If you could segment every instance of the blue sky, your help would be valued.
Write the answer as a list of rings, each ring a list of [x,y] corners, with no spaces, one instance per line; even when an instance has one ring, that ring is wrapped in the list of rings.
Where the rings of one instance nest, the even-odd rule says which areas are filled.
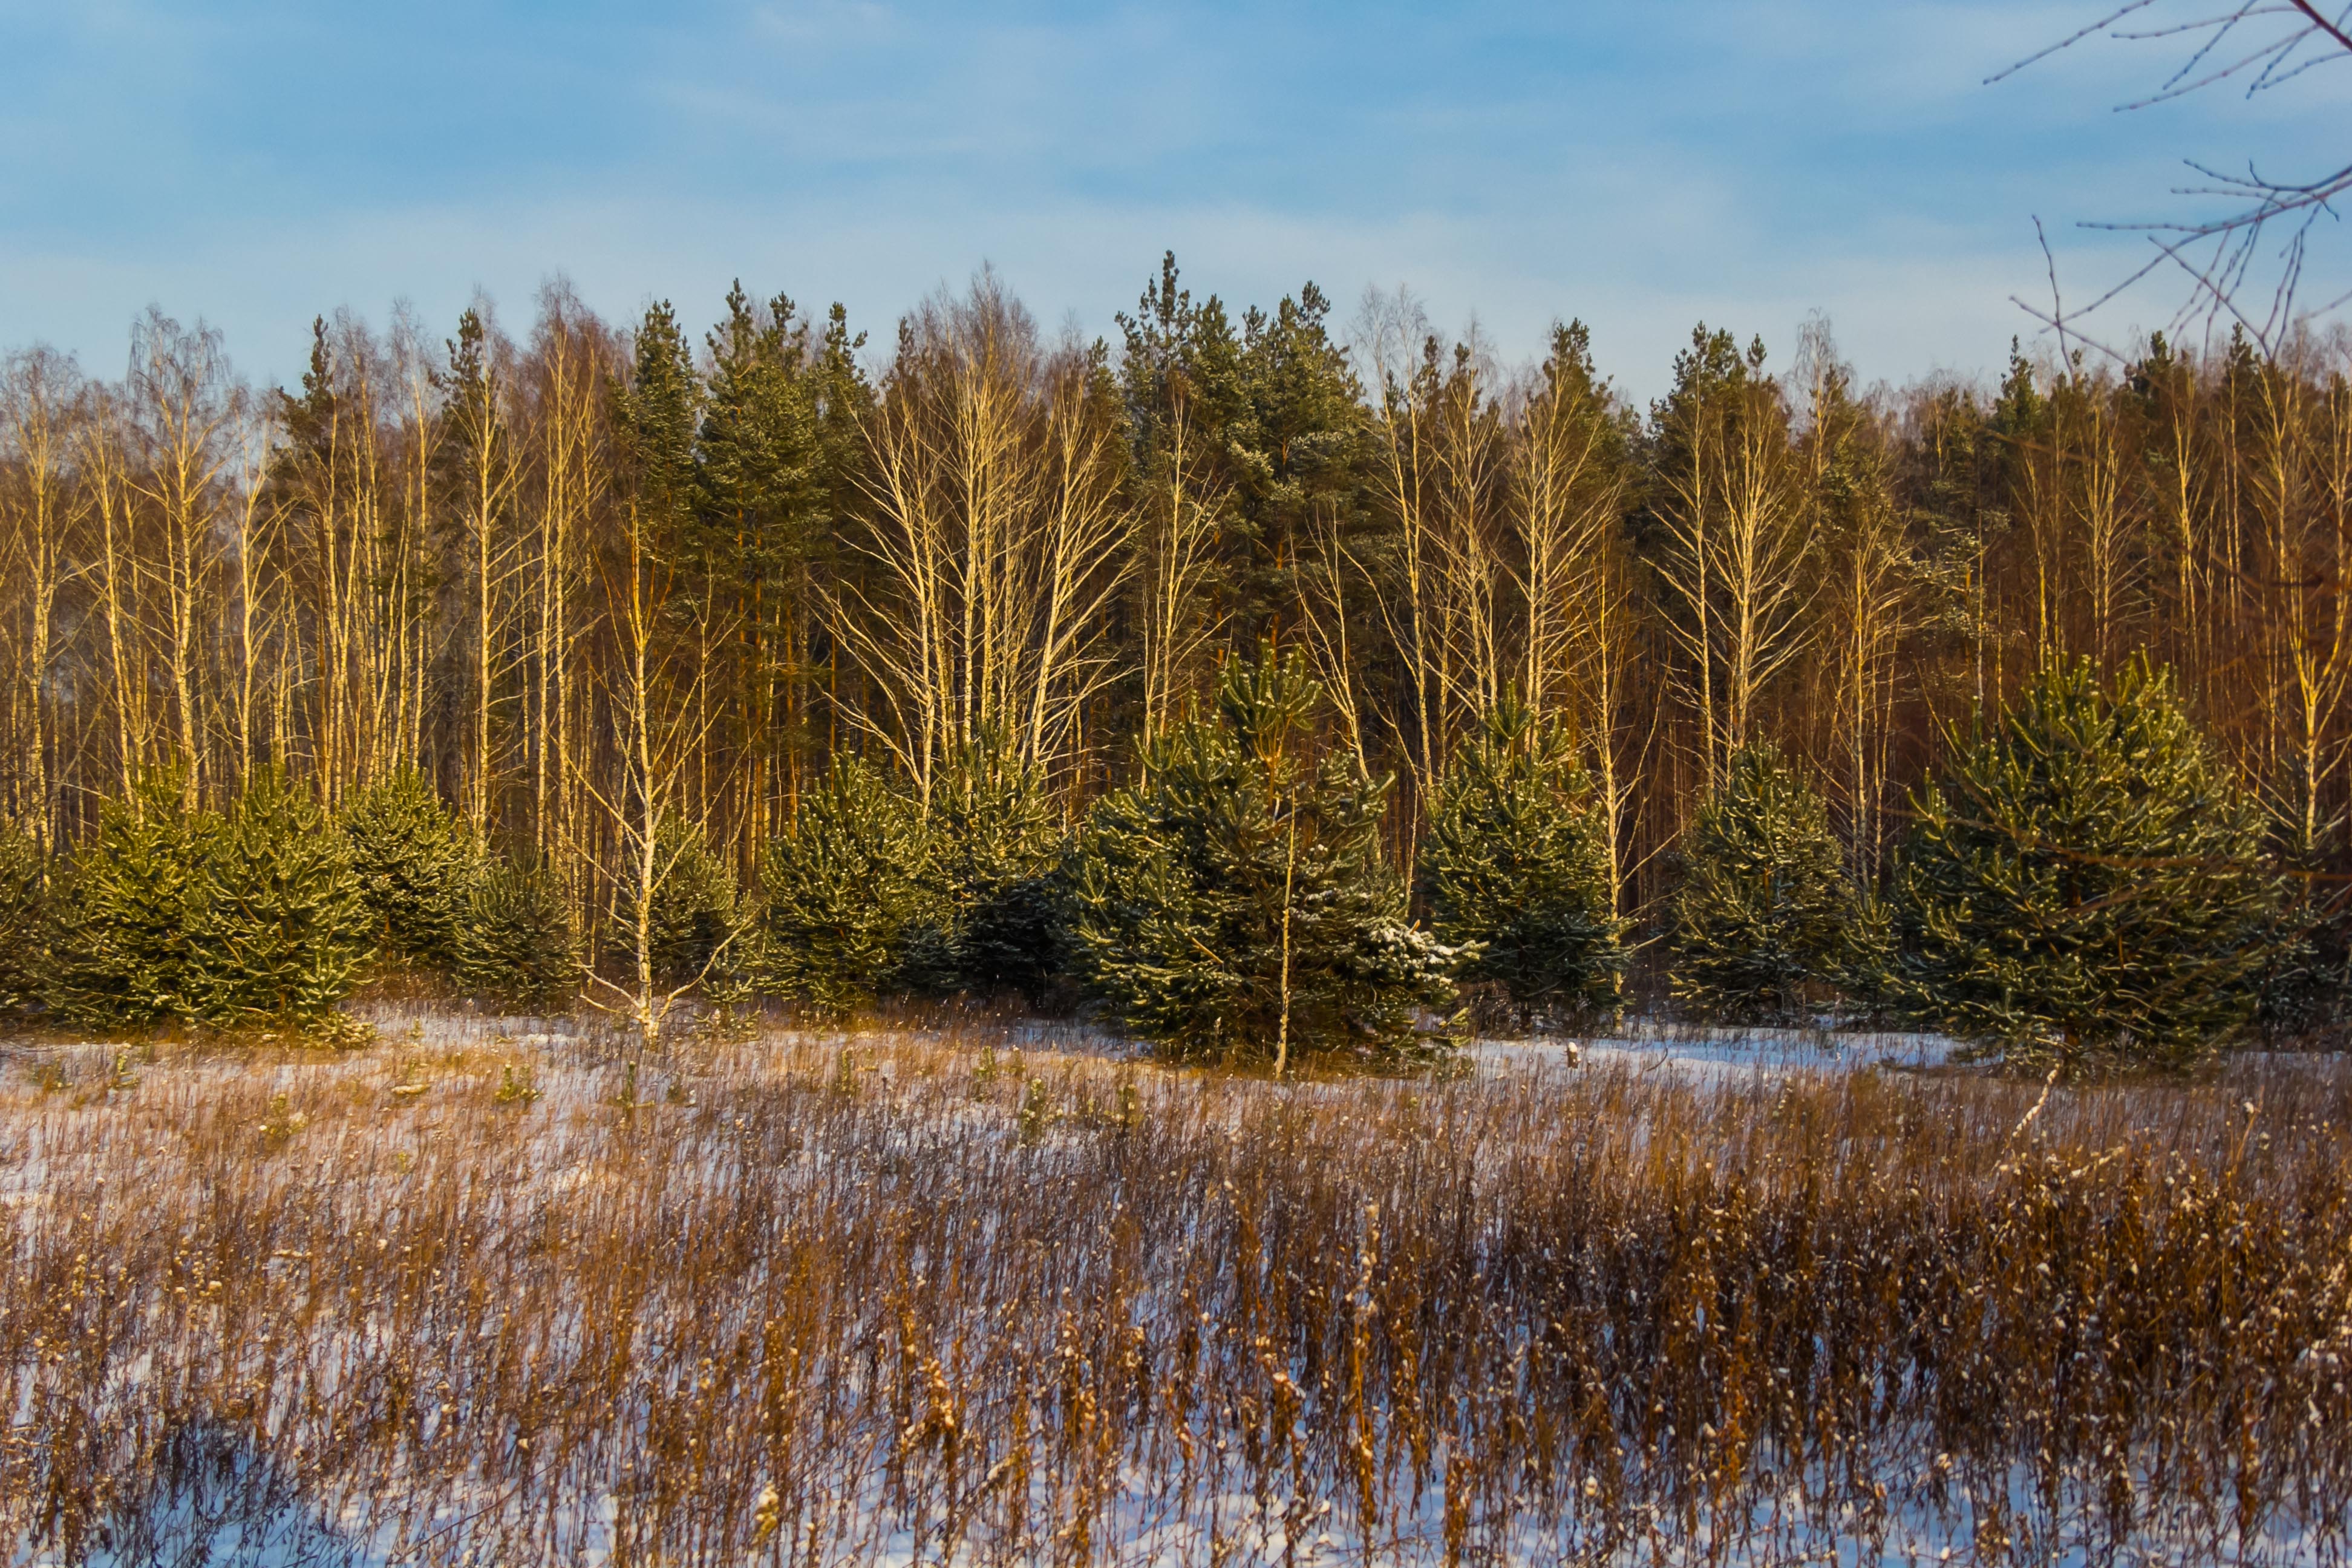
[[[1196,289],[1266,303],[1311,277],[1349,313],[1367,287],[1409,287],[1449,330],[1475,321],[1507,358],[1532,355],[1553,317],[1587,319],[1603,367],[1639,395],[1659,390],[1674,351],[1699,317],[1786,351],[1799,321],[1819,309],[1865,377],[1990,372],[2030,321],[2009,296],[2048,294],[2032,217],[2049,223],[2068,288],[2087,294],[2117,275],[2124,241],[2071,225],[2174,212],[2184,155],[2227,161],[2345,144],[2340,71],[2251,102],[2227,89],[2147,111],[2113,112],[2162,74],[2174,54],[2102,42],[1990,87],[1986,75],[2098,14],[2099,5],[1817,0],[1423,5],[772,3],[551,4],[0,0],[0,345],[47,340],[111,373],[131,316],[149,303],[219,325],[246,373],[279,381],[298,372],[311,314],[348,304],[378,322],[404,298],[439,335],[478,286],[518,330],[543,278],[562,270],[596,309],[623,317],[667,296],[693,321],[712,316],[730,278],[816,305],[837,298],[883,342],[897,311],[989,260],[1048,324],[1107,333],[1171,246]],[[2110,318],[2110,330],[2167,313],[2170,289]]]

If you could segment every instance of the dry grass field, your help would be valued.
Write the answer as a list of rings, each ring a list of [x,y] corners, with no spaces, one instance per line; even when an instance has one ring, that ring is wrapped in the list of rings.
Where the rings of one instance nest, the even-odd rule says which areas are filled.
[[[1615,1055],[1578,1068],[1522,1056],[1446,1079],[1294,1082],[1159,1068],[1009,1033],[705,1034],[647,1060],[591,1030],[423,1015],[362,1051],[16,1044],[0,1093],[0,1375],[6,1379],[0,1522],[9,1561],[324,1563],[2342,1562],[2352,1552],[2352,1075],[2319,1061],[2238,1062],[2217,1082],[2052,1089],[1956,1072],[1653,1070]]]

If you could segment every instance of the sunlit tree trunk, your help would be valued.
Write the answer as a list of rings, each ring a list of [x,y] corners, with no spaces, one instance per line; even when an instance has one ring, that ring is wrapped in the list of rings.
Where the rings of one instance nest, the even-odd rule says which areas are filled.
[[[1118,437],[1106,391],[1080,353],[1043,353],[1027,316],[984,274],[966,300],[932,301],[903,326],[898,356],[869,427],[871,527],[854,542],[857,567],[837,584],[829,614],[833,631],[861,668],[880,709],[839,710],[899,761],[927,803],[941,761],[982,734],[1002,735],[1027,760],[1049,764],[1067,752],[1085,702],[1116,678],[1103,630],[1133,563],[1130,523],[1114,488]]]
[[[163,656],[171,695],[175,756],[185,764],[184,802],[193,809],[207,776],[206,715],[200,705],[204,629],[209,626],[211,587],[219,560],[220,476],[226,460],[229,426],[238,412],[215,332],[186,330],[152,311],[136,331],[130,388],[142,449],[131,485],[153,516],[160,558],[148,563],[163,595]]]
[[[1181,697],[1192,688],[1198,658],[1215,638],[1221,623],[1206,604],[1205,584],[1213,563],[1219,512],[1225,500],[1223,489],[1206,477],[1190,397],[1180,384],[1171,389],[1162,458],[1165,468],[1150,489],[1142,521],[1146,563],[1141,573],[1143,721],[1148,732],[1160,732],[1175,719]]]
[[[12,359],[0,384],[0,431],[16,481],[5,492],[10,587],[22,595],[24,627],[16,684],[25,721],[19,773],[26,797],[20,808],[26,826],[45,848],[55,844],[59,825],[51,756],[56,739],[51,715],[50,680],[58,653],[57,609],[72,548],[70,537],[86,514],[86,498],[68,472],[80,387],[70,363],[47,351],[37,350]]]
[[[1385,561],[1368,574],[1367,584],[1382,629],[1402,667],[1402,702],[1381,704],[1396,750],[1406,760],[1418,808],[1409,832],[1417,837],[1418,818],[1434,798],[1440,766],[1440,712],[1444,693],[1436,596],[1439,582],[1433,484],[1432,418],[1438,390],[1435,340],[1418,308],[1402,296],[1369,300],[1360,335],[1378,379],[1373,425],[1378,445],[1377,490],[1391,534]]]
[[[147,642],[141,604],[141,587],[133,553],[131,495],[120,413],[110,400],[102,400],[80,428],[80,464],[98,520],[98,552],[93,563],[95,594],[105,635],[105,659],[115,741],[115,793],[127,795],[138,773],[147,764],[150,727]]]

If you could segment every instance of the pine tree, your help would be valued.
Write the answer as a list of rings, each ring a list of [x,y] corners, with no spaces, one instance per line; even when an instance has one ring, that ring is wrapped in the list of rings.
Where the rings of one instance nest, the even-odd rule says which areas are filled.
[[[703,393],[694,370],[693,356],[668,300],[659,300],[649,306],[635,335],[632,374],[613,392],[613,412],[616,437],[626,454],[635,485],[635,500],[652,519],[656,536],[671,540],[685,527],[694,501],[697,475],[695,440]]]
[[[1809,1003],[1846,972],[1846,931],[1855,906],[1821,796],[1803,783],[1770,744],[1755,744],[1732,753],[1717,790],[1703,804],[1684,851],[1684,879],[1673,900],[1673,993],[1679,1003],[1698,1016],[1731,1023],[1791,1022],[1806,1016]]]
[[[806,736],[796,732],[806,718],[790,700],[788,683],[800,674],[808,631],[804,613],[810,595],[809,567],[826,518],[814,375],[808,363],[809,333],[790,299],[779,294],[761,312],[738,281],[727,295],[727,321],[706,338],[710,370],[707,399],[697,438],[696,518],[687,559],[686,594],[710,620],[735,628],[730,646],[740,787],[766,797],[770,759],[789,756]],[[765,829],[756,812],[741,814],[747,830]]]
[[[0,822],[0,1012],[17,1012],[37,1001],[46,969],[47,864],[38,846],[29,833],[13,822]]]
[[[707,337],[712,374],[698,437],[695,483],[698,563],[725,574],[730,590],[758,589],[754,596],[769,614],[782,605],[790,569],[808,545],[808,534],[823,508],[816,402],[805,364],[805,340],[792,300],[781,294],[769,303],[764,321],[738,281],[727,297],[728,321]]]
[[[837,757],[822,784],[803,796],[789,831],[770,843],[761,866],[758,964],[761,989],[835,1016],[852,1011],[902,985],[910,936],[919,921],[938,916],[938,890],[930,871],[919,810],[904,791],[856,756]]]
[[[572,996],[580,981],[578,943],[559,883],[544,866],[499,857],[488,861],[471,889],[468,913],[454,946],[454,975],[465,990],[525,1006],[549,1006]]]
[[[1478,741],[1459,752],[1444,779],[1420,858],[1420,877],[1438,935],[1447,943],[1473,952],[1462,977],[1500,985],[1520,1018],[1605,1016],[1617,1010],[1627,957],[1622,923],[1612,911],[1605,837],[1594,818],[1590,783],[1563,725],[1537,719],[1517,698],[1508,698],[1490,716]]]
[[[2087,661],[2048,664],[1990,733],[1958,746],[1940,782],[1915,801],[1916,823],[1898,863],[1895,904],[1900,948],[1890,986],[1910,1016],[2018,1064],[2077,1068],[2111,1063],[2185,1066],[2228,1039],[2252,1017],[2259,982],[2274,952],[2279,882],[2263,862],[2261,813],[2197,734],[2174,697],[2169,677],[2136,659],[2104,690]]]
[[[1240,647],[1291,616],[1301,598],[1300,563],[1315,559],[1315,533],[1328,527],[1366,560],[1380,553],[1390,542],[1372,539],[1363,495],[1370,456],[1363,391],[1347,349],[1328,331],[1329,299],[1311,280],[1269,312],[1252,308],[1244,313],[1241,351],[1233,374],[1247,401],[1227,435],[1240,501],[1240,520],[1233,539],[1250,552],[1235,570],[1234,638]],[[1200,326],[1194,356],[1203,381],[1223,380],[1229,354],[1222,310],[1213,300]]]
[[[468,308],[460,317],[457,338],[447,341],[448,369],[432,374],[441,403],[430,458],[432,483],[452,563],[458,565],[464,633],[452,649],[463,671],[464,791],[470,819],[479,833],[491,814],[498,752],[499,584],[508,552],[517,479],[516,436],[506,416],[509,391],[499,344],[480,308]]]
[[[215,1022],[268,1019],[314,1021],[326,1017],[350,991],[373,951],[370,915],[344,840],[315,800],[275,768],[257,772],[236,805],[205,839],[206,852],[201,859],[202,913],[191,931],[187,991],[194,1016]]]
[[[866,503],[871,452],[866,439],[878,396],[859,359],[868,334],[849,329],[845,309],[838,300],[831,305],[824,327],[815,335],[803,381],[814,400],[818,512],[805,541],[813,563],[843,559],[848,532]]]
[[[475,882],[482,873],[483,850],[466,821],[442,799],[420,770],[405,765],[378,778],[349,798],[341,814],[341,827],[378,950],[388,960],[416,968],[448,973],[454,968],[457,941],[469,913]]]
[[[960,991],[984,997],[1015,991],[1034,1002],[1058,977],[1062,950],[1059,869],[1064,849],[1063,830],[1040,766],[1022,759],[1006,736],[986,734],[966,744],[950,762],[935,790],[926,832],[936,917],[919,921],[909,939],[908,977],[918,987],[937,992]]]
[[[1089,817],[1075,876],[1073,933],[1092,994],[1119,1024],[1180,1057],[1274,1058],[1331,1053],[1394,1060],[1438,1049],[1417,1027],[1421,1009],[1451,1005],[1454,952],[1407,923],[1402,884],[1379,855],[1378,826],[1389,781],[1370,778],[1353,755],[1317,754],[1313,733],[1321,694],[1297,652],[1278,659],[1269,646],[1256,663],[1236,662],[1221,678],[1213,717],[1195,717],[1149,743],[1141,781],[1098,802]]]
[[[145,1025],[195,1016],[191,941],[203,923],[208,882],[203,866],[219,823],[206,813],[185,811],[184,784],[177,775],[159,773],[138,781],[125,798],[102,802],[96,834],[77,851],[52,909],[46,994],[49,1005],[73,1022],[88,1025]]]

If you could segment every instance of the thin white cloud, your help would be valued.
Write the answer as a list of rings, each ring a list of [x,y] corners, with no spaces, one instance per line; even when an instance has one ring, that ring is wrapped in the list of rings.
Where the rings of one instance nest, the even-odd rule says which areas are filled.
[[[1989,372],[2029,321],[2005,300],[2009,281],[2030,258],[2020,249],[1863,256],[1824,249],[1801,258],[1721,258],[1664,276],[1640,247],[1620,245],[1571,215],[1531,215],[1513,226],[1467,226],[1445,215],[1403,212],[1374,217],[1305,216],[1246,205],[1129,206],[1106,203],[991,212],[984,204],[880,210],[852,226],[819,210],[742,209],[716,215],[696,205],[619,196],[596,201],[397,209],[268,233],[221,232],[169,258],[139,258],[0,248],[0,295],[46,300],[93,369],[110,369],[132,311],[149,301],[223,326],[239,363],[266,379],[285,380],[299,369],[309,316],[347,303],[381,321],[391,300],[409,296],[430,328],[446,327],[478,284],[501,301],[514,327],[544,278],[561,269],[600,311],[625,320],[656,296],[674,299],[689,322],[711,316],[731,279],[759,291],[784,289],[813,310],[839,297],[879,342],[898,312],[989,260],[1047,321],[1072,311],[1087,332],[1114,335],[1113,311],[1130,308],[1164,247],[1175,248],[1191,286],[1241,305],[1270,303],[1313,278],[1346,315],[1367,285],[1410,287],[1441,325],[1461,330],[1475,315],[1506,360],[1536,354],[1550,321],[1578,315],[1592,325],[1601,367],[1636,396],[1654,395],[1696,320],[1762,335],[1783,353],[1807,311],[1826,309],[1865,375],[1902,377],[1938,365]],[[1662,193],[1664,205],[1688,210],[1699,204]]]

